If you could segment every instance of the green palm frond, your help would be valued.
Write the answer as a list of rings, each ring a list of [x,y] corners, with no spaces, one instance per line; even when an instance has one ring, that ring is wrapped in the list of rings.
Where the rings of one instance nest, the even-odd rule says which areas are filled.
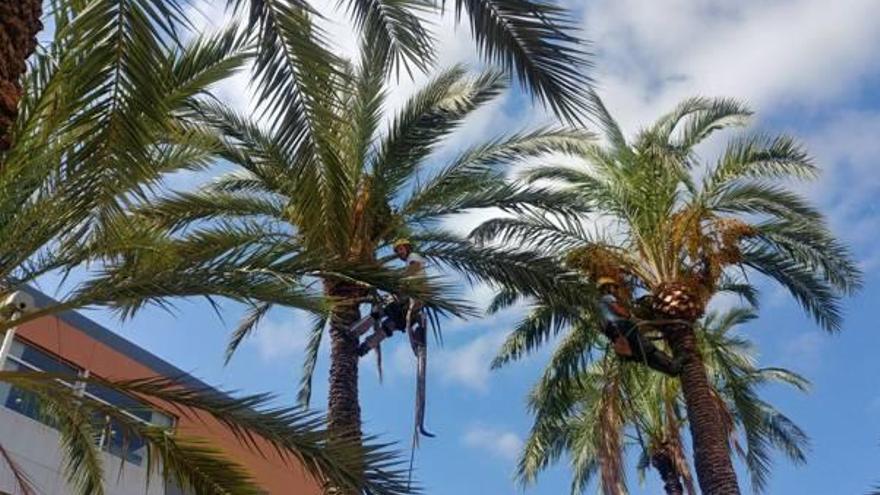
[[[570,457],[574,493],[583,493],[590,482],[605,473],[600,483],[625,483],[623,467],[616,460],[627,446],[606,450],[609,430],[603,430],[600,425],[612,426],[603,411],[607,412],[609,393],[619,398],[626,430],[640,440],[636,447],[649,449],[653,443],[681,444],[681,430],[687,425],[678,410],[683,399],[677,382],[637,366],[624,364],[608,350],[589,360],[589,353],[600,351],[600,347],[587,348],[581,327],[573,327],[557,349],[552,362],[548,364],[542,378],[529,393],[529,404],[535,420],[521,454],[517,479],[526,484],[534,482],[536,476],[566,455]],[[786,384],[805,392],[809,385],[804,378],[788,370],[776,368],[757,368],[754,363],[751,343],[730,330],[755,318],[753,310],[736,308],[725,313],[709,313],[700,324],[701,345],[714,387],[733,417],[744,443],[736,445],[749,471],[755,490],[761,492],[766,485],[773,449],[781,452],[794,463],[803,463],[809,438],[791,419],[757,396],[757,387],[767,384]],[[557,358],[564,353],[579,356],[580,362]],[[575,355],[563,349],[568,346],[579,349]],[[642,451],[642,459],[650,459],[651,452]],[[642,471],[649,466],[643,462]]]
[[[288,463],[294,460],[316,479],[352,489],[361,486],[373,493],[405,493],[405,474],[397,457],[368,438],[363,445],[331,437],[324,428],[324,421],[314,413],[296,409],[270,407],[273,397],[269,395],[255,395],[235,399],[213,389],[185,384],[174,378],[153,378],[133,380],[108,381],[97,378],[77,377],[77,381],[105,388],[160,404],[182,417],[197,418],[201,415],[211,417],[232,433],[242,446],[259,456],[278,455]],[[244,467],[227,460],[222,453],[203,439],[180,437],[163,428],[146,425],[132,419],[118,409],[80,394],[61,381],[71,377],[43,373],[2,371],[0,379],[32,394],[39,400],[41,416],[57,428],[60,433],[72,484],[78,493],[89,494],[103,493],[103,475],[105,468],[95,441],[102,426],[95,418],[107,418],[124,438],[140,438],[146,443],[146,463],[151,474],[159,474],[198,494],[262,493]],[[261,447],[261,442],[266,442],[272,448]]]
[[[834,289],[828,282],[817,277],[815,272],[811,266],[798,260],[793,260],[782,253],[763,248],[746,249],[743,254],[745,265],[773,279],[788,291],[825,330],[836,331],[840,329],[842,316],[839,301]]]
[[[591,107],[591,100],[584,94],[591,82],[587,74],[590,63],[572,16],[564,9],[544,0],[456,0],[455,5],[458,21],[465,12],[479,51],[487,61],[501,67],[519,80],[522,85],[559,115],[573,121],[580,121]],[[309,105],[310,91],[306,88],[316,71],[331,71],[343,64],[328,50],[326,34],[319,31],[310,18],[318,15],[306,0],[226,0],[228,4],[246,12],[250,29],[256,33],[259,49],[256,78],[271,109],[289,108],[293,102],[305,110]],[[446,3],[423,0],[347,0],[336,5],[348,13],[361,37],[369,41],[383,73],[409,71],[411,66],[423,71],[431,66],[436,50],[432,36],[422,16],[426,13],[443,11]]]
[[[692,150],[694,146],[705,140],[715,132],[729,127],[745,125],[753,113],[750,109],[740,102],[727,98],[707,100],[696,106],[700,109],[688,114],[681,124],[680,135],[673,137],[670,132],[668,136],[675,146],[683,150]]]
[[[784,135],[774,137],[758,134],[734,140],[727,147],[706,181],[706,189],[711,191],[720,185],[735,179],[744,178],[770,179],[793,178],[804,180],[817,178],[818,171],[805,149],[792,138]]]
[[[419,70],[424,72],[430,67],[434,57],[432,35],[424,26],[418,15],[433,10],[435,3],[425,0],[346,0],[346,8],[355,22],[356,29],[360,30],[364,39],[369,41],[372,50],[376,52],[375,56],[391,71],[398,71],[401,67],[410,75],[410,64]]]
[[[371,168],[381,192],[387,197],[394,196],[434,149],[440,140],[459,126],[469,114],[498,95],[505,88],[501,73],[489,71],[470,79],[462,66],[456,66],[438,74],[410,100],[393,120],[387,135],[380,144]]]
[[[581,41],[577,38],[577,29],[571,17],[565,10],[544,0],[455,0],[455,12],[460,19],[462,12],[467,13],[472,33],[483,56],[493,63],[516,75],[519,82],[563,118],[577,122],[585,116],[584,110],[590,109],[590,101],[584,93],[591,83],[586,71],[589,67],[588,56]]]
[[[500,218],[492,219],[482,223],[472,231],[470,235],[476,242],[481,243],[496,241],[509,245],[530,246],[543,251],[561,254],[581,246],[595,241],[580,223],[580,218],[566,218],[558,215],[532,214],[522,214],[514,218]]]
[[[297,403],[304,407],[308,407],[311,399],[312,384],[314,373],[316,367],[320,349],[320,345],[330,316],[316,316],[306,346],[306,355],[303,362],[302,373],[297,394]]]
[[[429,235],[410,236],[421,244],[420,253],[435,264],[458,273],[470,283],[488,283],[516,289],[525,295],[533,295],[550,293],[565,294],[559,289],[566,287],[565,282],[573,278],[552,259],[532,251],[513,248],[477,245],[456,235],[438,231]]]
[[[238,326],[233,332],[229,339],[225,353],[225,361],[227,365],[241,344],[257,327],[266,314],[272,309],[272,305],[267,303],[259,303],[250,307],[240,322]]]
[[[532,308],[527,317],[520,321],[508,336],[498,353],[491,363],[491,368],[496,369],[502,367],[508,362],[516,360],[543,344],[551,337],[559,332],[564,326],[566,322],[560,320],[552,308]]]
[[[415,221],[457,213],[470,208],[478,208],[493,202],[502,203],[495,197],[517,193],[519,188],[509,186],[505,189],[503,181],[509,166],[529,159],[554,153],[576,155],[592,135],[579,131],[549,129],[514,135],[469,148],[459,154],[454,160],[423,183],[419,183],[401,208],[401,213],[409,216]],[[560,208],[567,207],[565,199],[573,200],[564,194],[533,189],[535,193],[540,192],[549,196],[544,205],[549,209],[553,209],[553,203],[558,203]],[[485,190],[475,190],[472,184],[476,181],[485,183]],[[497,184],[495,189],[488,186]]]

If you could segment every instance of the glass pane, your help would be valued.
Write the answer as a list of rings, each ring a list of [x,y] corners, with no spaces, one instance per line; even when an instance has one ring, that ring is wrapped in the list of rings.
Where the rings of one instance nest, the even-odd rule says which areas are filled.
[[[0,404],[5,404],[9,394],[11,390],[11,385],[6,382],[0,382]],[[11,360],[7,360],[2,368],[7,371],[16,371],[18,367],[16,363],[12,362]]]
[[[51,422],[46,416],[42,410],[37,396],[30,392],[7,384],[0,391],[0,399],[2,399],[2,404],[9,409],[50,426],[52,426]],[[22,368],[19,364],[8,360],[4,368],[11,371],[16,371]]]
[[[89,383],[86,387],[86,392],[109,404],[124,410],[137,417],[147,422],[151,422],[153,415],[153,410],[136,399],[130,396],[112,389],[99,385]]]
[[[141,465],[146,451],[146,447],[143,439],[129,431],[122,429],[116,421],[111,419],[107,438],[105,444],[106,451],[131,463],[137,465]]]
[[[157,411],[153,411],[152,416],[150,423],[155,426],[162,428],[170,428],[174,426],[174,419],[170,416],[161,412]]]
[[[11,350],[11,355],[40,370],[53,373],[72,375],[75,376],[79,374],[79,369],[62,361],[48,353],[29,345],[25,344],[20,341],[14,341]]]

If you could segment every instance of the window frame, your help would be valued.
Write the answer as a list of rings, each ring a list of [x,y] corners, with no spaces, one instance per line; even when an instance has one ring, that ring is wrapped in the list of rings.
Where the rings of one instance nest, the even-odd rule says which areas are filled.
[[[126,417],[143,425],[155,427],[161,426],[127,410],[122,406],[116,405],[88,391],[86,383],[75,378],[88,378],[92,375],[90,369],[78,365],[26,339],[15,336],[14,342],[27,348],[33,349],[51,359],[76,371],[74,379],[70,381],[56,378],[59,383],[74,390],[80,396],[112,408]],[[122,452],[111,451],[112,441],[107,431],[113,426],[106,424],[113,420],[108,415],[97,442],[98,447],[105,452],[137,466],[143,466],[143,456],[136,461],[129,459],[130,454],[136,451],[130,451],[131,443],[123,444]],[[166,410],[155,406],[150,402],[136,396],[120,393],[129,399],[143,405],[144,409],[152,411],[152,414],[160,414],[167,418],[169,423],[165,428],[172,434],[176,432],[180,419]],[[48,372],[36,365],[16,355],[10,353],[6,359],[31,372]],[[11,408],[4,401],[0,406],[50,428],[55,429],[53,426],[24,412]],[[16,388],[10,384],[10,393]]]

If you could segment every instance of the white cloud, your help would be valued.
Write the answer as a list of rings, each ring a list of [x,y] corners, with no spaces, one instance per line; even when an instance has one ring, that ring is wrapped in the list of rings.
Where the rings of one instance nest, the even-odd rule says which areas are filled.
[[[516,433],[495,428],[474,425],[467,430],[462,437],[462,442],[468,447],[482,450],[506,461],[512,461],[516,459],[523,445],[523,440]]]
[[[261,358],[265,361],[273,361],[299,357],[304,350],[307,344],[310,330],[312,326],[309,317],[303,312],[283,312],[289,317],[282,321],[277,320],[278,316],[273,315],[271,319],[264,320],[254,332],[249,342],[256,348]]]
[[[468,343],[457,347],[446,347],[437,352],[434,361],[443,381],[458,384],[482,393],[487,392],[491,370],[489,366],[505,338],[505,334],[501,332],[494,332],[479,336]]]
[[[762,111],[775,105],[788,104],[803,108],[834,98],[858,83],[870,67],[878,68],[873,48],[880,40],[880,21],[875,0],[845,0],[831,3],[823,0],[750,0],[722,4],[708,0],[599,0],[588,5],[584,12],[585,34],[594,41],[599,57],[597,76],[606,99],[628,129],[646,122],[684,97],[699,94],[739,97],[755,105]]]
[[[443,347],[433,346],[429,349],[428,364],[428,379],[437,379],[442,384],[465,388],[481,394],[488,392],[491,375],[490,364],[505,339],[505,333],[496,331],[483,334],[463,344],[454,346],[447,343]],[[415,372],[415,359],[406,338],[399,338],[392,351],[390,361],[395,373],[402,376],[412,376]],[[479,322],[480,328],[485,328],[486,322],[482,320]]]

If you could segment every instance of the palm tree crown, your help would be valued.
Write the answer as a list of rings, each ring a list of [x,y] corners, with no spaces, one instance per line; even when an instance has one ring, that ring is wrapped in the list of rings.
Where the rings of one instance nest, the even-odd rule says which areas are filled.
[[[662,337],[682,364],[681,380],[688,410],[698,477],[704,493],[739,493],[720,410],[715,405],[693,325],[714,295],[728,290],[754,300],[755,289],[743,275],[750,271],[763,274],[782,285],[827,331],[840,329],[839,299],[859,287],[862,276],[845,246],[836,240],[821,215],[809,202],[786,187],[786,181],[812,179],[818,171],[807,153],[791,137],[748,134],[730,141],[713,164],[703,166],[695,147],[719,130],[746,123],[752,112],[733,100],[697,98],[687,99],[629,142],[597,97],[593,97],[606,143],[588,145],[581,166],[541,166],[527,172],[527,181],[553,181],[572,194],[585,209],[591,209],[600,226],[592,233],[579,222],[559,221],[542,214],[488,221],[472,233],[480,241],[500,239],[552,250],[592,282],[611,276],[621,288],[620,300],[627,303],[638,320]],[[570,306],[563,317],[551,309],[538,314],[510,337],[505,350],[512,356],[544,341],[547,331],[582,311],[596,309],[594,301],[579,308]],[[570,365],[581,359],[576,340],[563,353]],[[646,291],[646,297],[634,298],[638,290]]]
[[[531,293],[552,288],[558,265],[534,253],[500,246],[480,248],[442,227],[443,218],[470,209],[491,207],[516,212],[547,210],[563,214],[573,211],[565,194],[505,181],[507,165],[523,158],[551,152],[571,153],[583,143],[584,132],[546,129],[507,136],[460,151],[442,167],[428,168],[437,145],[473,111],[505,88],[502,75],[491,71],[470,78],[460,66],[442,72],[414,95],[391,121],[386,132],[381,131],[385,73],[382,60],[365,47],[358,63],[340,72],[316,72],[309,81],[311,121],[301,128],[299,109],[293,105],[276,114],[269,125],[261,125],[218,104],[202,101],[198,106],[201,123],[188,128],[199,147],[239,167],[194,192],[169,193],[136,209],[133,217],[110,223],[97,235],[103,245],[135,246],[139,249],[104,252],[109,274],[88,287],[95,291],[100,284],[131,288],[132,298],[116,298],[117,306],[131,311],[150,298],[199,294],[244,295],[255,304],[230,343],[231,353],[274,304],[304,309],[317,315],[301,399],[308,400],[310,380],[321,332],[328,322],[331,338],[330,427],[359,433],[360,417],[357,395],[357,338],[348,330],[359,317],[359,304],[375,288],[417,297],[431,310],[465,316],[471,312],[439,279],[405,279],[383,250],[398,236],[405,235],[415,242],[420,253],[437,266],[461,273],[470,280],[492,282]]]
[[[628,365],[606,350],[598,355],[595,361],[574,376],[565,376],[549,368],[530,394],[530,407],[535,415],[535,422],[520,458],[518,474],[524,483],[532,483],[540,472],[565,454],[570,458],[573,480],[571,493],[582,493],[597,474],[605,494],[626,491],[625,455],[629,446],[639,448],[641,456],[637,467],[641,473],[654,464],[667,484],[667,493],[696,493],[683,440],[683,429],[687,420],[682,410],[683,400],[678,381],[640,366]],[[752,343],[731,331],[756,317],[750,310],[734,309],[722,314],[710,313],[700,323],[700,344],[715,393],[727,419],[731,439],[750,473],[754,487],[758,492],[764,487],[770,468],[770,448],[776,448],[796,463],[805,461],[806,436],[791,420],[757,396],[757,388],[765,383],[783,383],[805,391],[808,383],[797,374],[778,368],[759,368],[754,365]],[[579,332],[580,336],[589,338],[590,332]]]

